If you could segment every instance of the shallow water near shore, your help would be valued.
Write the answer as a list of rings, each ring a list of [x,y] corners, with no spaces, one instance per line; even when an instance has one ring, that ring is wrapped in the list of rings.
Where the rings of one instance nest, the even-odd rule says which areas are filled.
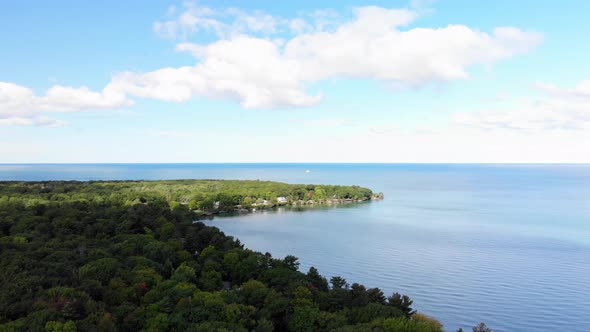
[[[448,165],[368,164],[169,164],[142,165],[109,164],[105,165],[0,165],[0,180],[94,180],[207,178],[272,180],[293,183],[336,184],[355,184],[384,192],[385,200],[368,203],[316,208],[295,212],[290,208],[212,218],[206,222],[241,240],[249,248],[279,256],[290,254],[299,257],[302,271],[314,265],[326,276],[341,275],[350,283],[360,282],[370,287],[380,287],[388,293],[399,291],[412,297],[417,309],[440,319],[451,332],[462,326],[465,330],[483,320],[495,331],[586,331],[590,323],[590,171],[590,165]]]

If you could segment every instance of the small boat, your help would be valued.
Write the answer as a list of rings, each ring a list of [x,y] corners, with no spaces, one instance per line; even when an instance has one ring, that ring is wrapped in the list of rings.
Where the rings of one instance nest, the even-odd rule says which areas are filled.
[[[306,170],[305,173],[310,173],[311,171],[310,170]]]

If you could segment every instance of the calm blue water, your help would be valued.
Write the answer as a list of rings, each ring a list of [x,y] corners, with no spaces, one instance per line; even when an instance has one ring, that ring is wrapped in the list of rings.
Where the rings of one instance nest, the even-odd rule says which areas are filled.
[[[195,178],[260,179],[299,183],[357,184],[385,193],[387,199],[350,208],[329,208],[302,212],[276,211],[236,217],[218,218],[207,222],[237,237],[248,247],[278,256],[293,254],[300,258],[302,270],[314,264],[325,276],[341,275],[349,281],[380,287],[387,292],[400,291],[413,298],[417,309],[440,319],[449,331],[472,326],[482,320],[495,331],[589,331],[590,324],[590,165],[399,165],[329,164],[313,165],[291,164],[199,164],[195,165],[0,165],[0,180],[97,179],[174,179]]]

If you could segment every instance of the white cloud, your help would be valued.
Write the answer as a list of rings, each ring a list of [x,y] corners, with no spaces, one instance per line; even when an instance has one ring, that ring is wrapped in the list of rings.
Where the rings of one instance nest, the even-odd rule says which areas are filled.
[[[582,81],[573,88],[560,88],[554,85],[543,83],[536,83],[536,86],[546,92],[546,96],[537,100],[525,99],[516,104],[505,109],[465,113],[457,113],[453,116],[452,123],[458,127],[476,128],[488,130],[504,129],[526,131],[583,130],[590,130],[590,86],[587,81]]]
[[[122,106],[131,105],[132,103],[125,95],[108,87],[101,92],[95,92],[91,91],[86,87],[75,88],[56,85],[48,89],[44,95],[40,96],[35,95],[32,89],[8,82],[0,82],[0,124],[7,125],[27,125],[50,126],[61,126],[66,122],[50,119],[42,114],[49,112],[75,112],[84,110],[105,109],[110,109]]]
[[[186,44],[179,45],[179,50],[189,50],[202,57],[202,61],[193,67],[168,68],[146,73],[123,73],[114,78],[112,86],[118,90],[135,96],[180,102],[188,100],[196,95],[217,98],[229,98],[239,101],[244,108],[305,107],[319,102],[321,95],[307,95],[299,73],[299,64],[294,60],[287,59],[281,55],[278,46],[272,40],[243,36],[228,40],[222,40],[203,47]]]
[[[557,97],[566,98],[571,98],[590,99],[590,80],[583,80],[577,84],[574,88],[560,88],[554,85],[541,82],[537,82],[536,86],[543,91]]]
[[[129,106],[134,103],[128,99],[124,93],[108,86],[101,92],[95,92],[91,91],[86,87],[77,88],[60,86],[53,86],[47,90],[46,95],[40,98],[40,104],[41,110],[56,112],[75,112],[87,109],[110,109],[122,106]]]
[[[309,31],[313,28],[312,27],[306,20],[300,18],[296,18],[289,21],[289,28],[293,34],[299,34],[304,33]]]
[[[166,22],[155,22],[152,27],[154,31],[155,32],[162,37],[172,39],[176,37],[179,29],[177,23],[174,21],[168,21]]]
[[[437,1],[435,0],[411,0],[410,3],[410,7],[415,10],[421,11],[428,12],[432,11],[431,6]]]
[[[460,25],[437,29],[426,29],[418,28],[405,31],[397,31],[394,24],[405,24],[411,15],[404,12],[379,13],[375,10],[359,12],[358,20],[340,27],[335,33],[316,33],[301,35],[289,41],[285,47],[285,58],[297,61],[301,65],[302,79],[306,81],[315,81],[338,76],[372,79],[397,82],[408,85],[417,85],[439,80],[445,81],[468,78],[467,67],[474,64],[489,64],[501,59],[523,52],[523,47],[512,45],[517,37],[507,38],[504,33],[507,28],[497,29],[493,35],[475,31]],[[532,45],[540,41],[539,35],[521,32],[522,44]]]
[[[373,6],[354,8],[353,18],[345,21],[333,10],[318,11],[304,18],[284,19],[259,11],[248,12],[237,9],[216,10],[188,3],[180,13],[172,9],[168,15],[177,15],[171,20],[154,23],[154,31],[170,37],[188,36],[196,31],[211,31],[220,38],[208,44],[178,43],[176,50],[192,53],[196,58],[196,65],[164,68],[148,72],[124,72],[116,74],[103,90],[96,92],[84,87],[76,88],[56,85],[48,89],[44,95],[35,95],[31,89],[11,83],[0,83],[0,117],[6,123],[34,123],[36,118],[47,112],[75,112],[84,110],[116,108],[133,104],[132,98],[145,98],[176,102],[184,102],[198,96],[235,100],[245,108],[282,108],[311,106],[321,101],[322,93],[310,93],[307,88],[312,83],[334,78],[370,79],[400,86],[411,86],[469,78],[469,66],[480,64],[488,65],[530,50],[542,41],[542,35],[510,27],[496,28],[491,34],[475,30],[463,25],[451,25],[440,28],[404,28],[418,17],[417,12],[407,9],[392,9]],[[281,38],[269,38],[279,32]]]
[[[289,24],[288,20],[273,16],[262,11],[246,11],[236,8],[230,8],[222,10],[215,10],[208,7],[204,7],[198,6],[193,3],[185,3],[184,10],[176,17],[170,20],[153,22],[153,28],[154,32],[162,37],[173,39],[179,38],[184,39],[197,32],[207,32],[212,33],[221,38],[226,38],[245,33],[258,33],[266,35],[273,34],[284,28]],[[174,15],[174,12],[169,11],[169,15]]]
[[[563,88],[544,83],[546,94],[538,99],[517,99],[493,104],[502,108],[473,112],[455,112],[446,124],[427,127],[405,128],[392,123],[366,128],[365,132],[356,136],[354,141],[348,142],[343,138],[343,143],[351,150],[357,151],[356,157],[362,160],[377,162],[502,162],[526,163],[569,162],[575,163],[588,162],[590,147],[590,99],[586,93],[584,81],[571,88]],[[342,159],[343,154],[327,152],[320,156],[313,156],[325,161],[347,161]]]
[[[216,13],[213,10],[207,7],[200,7],[188,2],[185,5],[185,10],[180,13],[175,19],[159,22],[161,21],[154,22],[152,28],[157,34],[165,38],[170,38],[172,39],[181,37],[185,39],[189,35],[200,30],[212,30],[220,34],[225,28],[225,24],[211,17]],[[174,15],[177,11],[175,7],[173,10],[169,7],[168,15]]]
[[[231,29],[234,34],[245,32],[260,33],[268,35],[273,34],[278,32],[282,25],[288,23],[284,20],[273,16],[262,11],[255,11],[251,13],[234,8],[228,9],[227,13],[235,17]]]
[[[4,118],[0,117],[0,126],[4,126],[8,125],[9,126],[13,125],[22,126],[34,126],[55,127],[59,127],[63,126],[67,124],[65,121],[53,119],[47,117],[41,116],[37,116],[35,117],[10,117]]]
[[[312,24],[300,19],[282,20],[260,12],[249,14],[235,9],[226,11],[235,20],[226,24],[217,19],[219,12],[191,6],[174,21],[174,25],[185,32],[206,29],[215,30],[222,39],[208,44],[179,43],[176,50],[191,52],[199,61],[194,67],[168,68],[142,74],[126,74],[116,78],[116,83],[130,93],[141,97],[167,100],[184,101],[197,95],[238,100],[245,108],[273,108],[310,106],[320,101],[322,95],[309,95],[305,89],[309,83],[340,77],[372,79],[404,86],[424,85],[434,81],[446,81],[469,78],[468,67],[478,64],[490,64],[530,50],[542,41],[541,34],[528,32],[512,27],[498,27],[490,34],[472,29],[463,25],[451,25],[441,28],[425,28],[401,29],[417,18],[417,13],[407,9],[393,9],[369,6],[354,9],[354,19],[339,24],[333,30],[309,29]],[[257,37],[256,33],[273,34],[285,21],[292,31],[300,33],[281,42],[265,37]],[[324,18],[332,15],[319,15]]]

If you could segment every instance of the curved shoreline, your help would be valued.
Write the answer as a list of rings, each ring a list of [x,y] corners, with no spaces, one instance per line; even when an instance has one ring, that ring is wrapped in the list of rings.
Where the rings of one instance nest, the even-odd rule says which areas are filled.
[[[280,208],[293,209],[300,209],[300,211],[310,210],[318,208],[337,207],[345,205],[351,205],[364,203],[368,203],[374,201],[379,201],[384,199],[384,193],[377,193],[379,194],[374,194],[368,199],[330,199],[318,201],[311,200],[305,201],[300,200],[295,202],[289,203],[266,204],[254,205],[250,207],[243,207],[239,205],[230,211],[225,210],[211,211],[207,211],[193,210],[193,212],[197,214],[199,218],[208,217],[247,214],[264,211],[275,211]]]

